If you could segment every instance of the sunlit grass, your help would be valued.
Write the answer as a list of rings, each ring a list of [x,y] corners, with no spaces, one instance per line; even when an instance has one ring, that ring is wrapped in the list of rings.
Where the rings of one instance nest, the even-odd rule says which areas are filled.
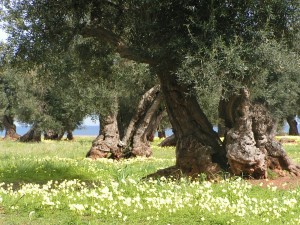
[[[286,191],[277,189],[273,187],[265,188],[258,186],[252,186],[244,180],[234,178],[216,183],[204,181],[192,181],[188,179],[174,181],[163,178],[155,180],[146,180],[141,178],[158,170],[175,164],[175,148],[161,148],[156,145],[161,141],[156,139],[153,145],[153,156],[148,159],[139,158],[117,161],[104,159],[93,161],[84,158],[91,145],[92,137],[83,137],[71,142],[44,141],[38,144],[28,144],[5,141],[0,141],[0,224],[144,224],[300,224],[300,188]],[[300,144],[285,145],[288,154],[299,162]]]

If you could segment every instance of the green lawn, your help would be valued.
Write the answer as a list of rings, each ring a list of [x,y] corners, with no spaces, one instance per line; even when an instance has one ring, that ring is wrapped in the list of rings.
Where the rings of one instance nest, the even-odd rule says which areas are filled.
[[[288,191],[280,190],[271,187],[267,188],[253,186],[238,178],[221,181],[217,183],[202,181],[192,181],[185,179],[176,182],[162,178],[155,180],[144,180],[143,177],[158,170],[175,164],[175,148],[157,148],[158,141],[153,143],[153,157],[146,159],[138,158],[116,162],[104,159],[95,161],[88,160],[84,157],[91,145],[92,138],[86,137],[81,137],[72,142],[63,141],[59,142],[51,141],[44,141],[38,144],[28,144],[6,141],[0,141],[0,224],[122,224],[236,224],[300,224],[300,188]],[[300,144],[284,146],[289,155],[298,162],[300,162]]]

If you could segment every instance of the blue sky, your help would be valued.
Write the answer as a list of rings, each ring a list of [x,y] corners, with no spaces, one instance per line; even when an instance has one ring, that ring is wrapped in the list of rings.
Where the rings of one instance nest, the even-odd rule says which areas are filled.
[[[96,121],[92,121],[91,117],[88,117],[84,119],[84,125],[89,126],[99,126],[99,120],[97,119]]]
[[[7,36],[7,35],[4,31],[0,29],[0,41],[2,41],[6,40]]]

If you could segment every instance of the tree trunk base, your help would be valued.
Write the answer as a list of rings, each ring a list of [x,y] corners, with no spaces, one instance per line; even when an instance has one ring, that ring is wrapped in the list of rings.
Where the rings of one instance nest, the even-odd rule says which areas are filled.
[[[25,134],[19,138],[19,141],[22,142],[41,142],[41,132],[37,130],[34,127],[32,128]]]
[[[120,147],[113,141],[112,142],[105,140],[103,135],[100,135],[93,141],[92,146],[88,153],[87,153],[86,157],[93,159],[104,158],[110,158],[117,159],[121,158],[122,152]]]
[[[268,152],[267,162],[268,168],[280,175],[284,173],[283,171],[287,171],[292,174],[296,176],[300,176],[300,166],[296,164],[289,158],[279,142],[278,142],[274,140],[269,142],[266,146],[266,148]]]
[[[3,137],[3,140],[11,140],[15,141],[19,139],[21,136],[16,133],[11,134],[5,135],[5,137]]]
[[[280,175],[286,171],[297,176],[300,176],[300,167],[292,162],[284,150],[279,142],[275,140],[274,121],[267,109],[263,104],[253,104],[250,102],[248,89],[242,89],[240,96],[233,96],[227,103],[225,123],[229,126],[225,141],[228,161],[231,172],[235,175],[258,179],[264,179],[268,177],[268,169]]]
[[[69,140],[74,140],[74,137],[72,131],[67,131],[67,135],[66,139]]]
[[[131,155],[135,157],[137,156],[140,157],[150,157],[152,154],[152,150],[150,145],[149,142],[145,142],[139,141],[138,143],[134,144],[132,149],[131,151]]]

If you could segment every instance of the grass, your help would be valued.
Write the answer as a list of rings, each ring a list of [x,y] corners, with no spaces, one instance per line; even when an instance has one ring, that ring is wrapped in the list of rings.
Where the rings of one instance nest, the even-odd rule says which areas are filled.
[[[175,148],[163,148],[157,147],[158,139],[153,144],[153,157],[146,159],[139,158],[115,162],[106,159],[94,161],[88,160],[84,157],[91,145],[92,137],[81,137],[72,142],[63,141],[59,142],[51,141],[44,141],[38,144],[28,144],[6,141],[0,141],[0,224],[143,224],[300,224],[300,187],[293,190],[279,190],[273,187],[265,188],[253,186],[238,178],[233,178],[216,183],[204,181],[192,181],[188,179],[182,179],[176,182],[163,178],[155,180],[142,180],[143,177],[158,170],[175,164]],[[288,154],[299,163],[300,143],[285,146]]]

